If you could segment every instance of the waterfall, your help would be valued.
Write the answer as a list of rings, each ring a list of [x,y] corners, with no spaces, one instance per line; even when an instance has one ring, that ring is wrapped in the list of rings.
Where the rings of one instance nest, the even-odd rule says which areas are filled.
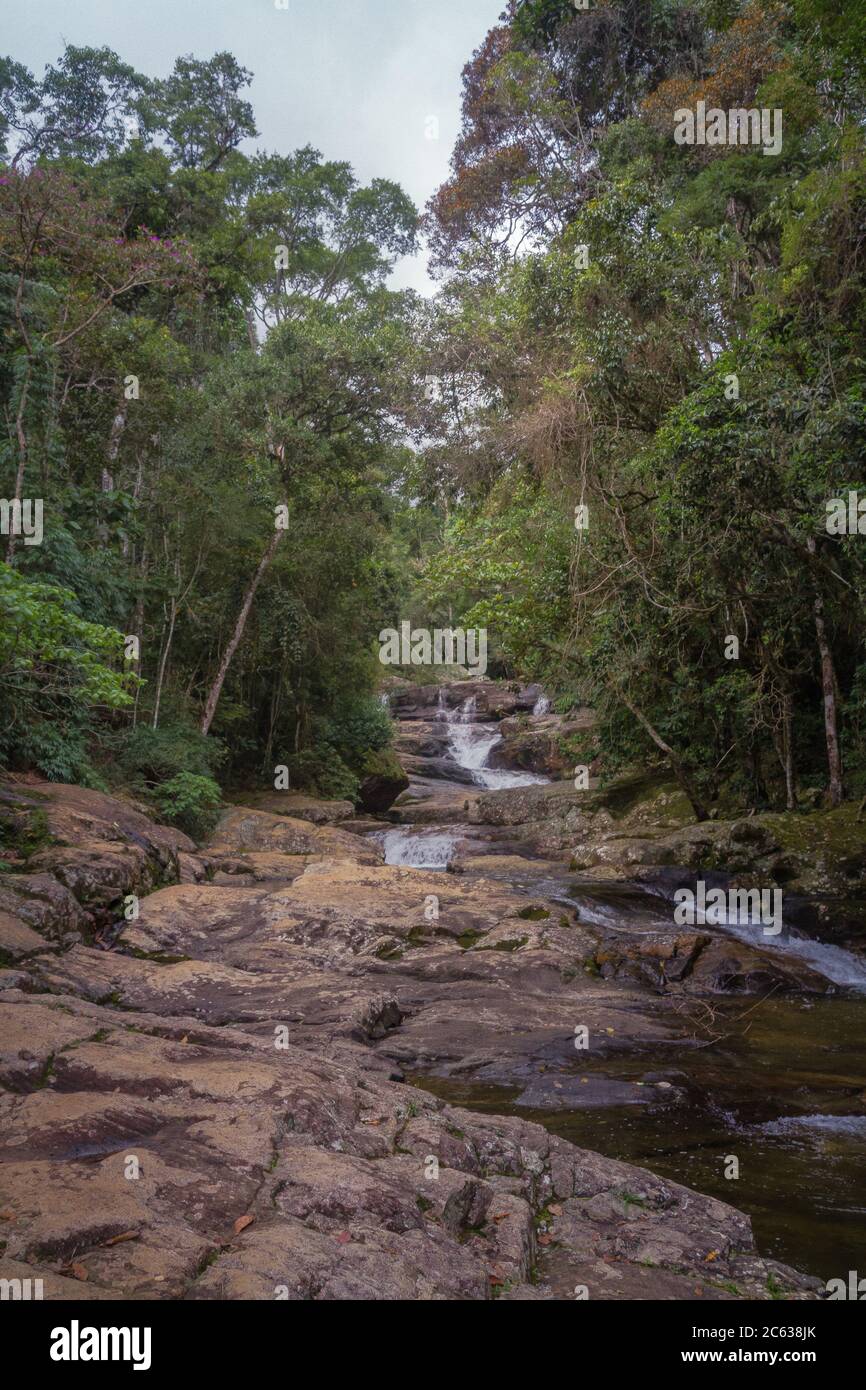
[[[456,832],[445,832],[438,830],[419,830],[409,827],[402,827],[374,833],[371,838],[383,848],[386,864],[425,869],[445,869],[450,861],[459,836]]]
[[[532,714],[539,717],[547,715],[550,711],[551,703],[548,697],[540,694],[533,707]]]
[[[470,696],[455,710],[447,710],[443,715],[449,726],[449,752],[459,766],[471,772],[474,780],[478,785],[490,789],[513,787],[547,782],[548,778],[532,773],[490,768],[485,765],[493,748],[503,741],[495,725],[478,722],[476,697]]]

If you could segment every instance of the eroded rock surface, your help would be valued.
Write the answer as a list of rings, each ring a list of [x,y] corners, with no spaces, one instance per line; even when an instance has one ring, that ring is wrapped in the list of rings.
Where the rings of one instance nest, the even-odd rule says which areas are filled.
[[[659,1006],[619,967],[601,976],[604,935],[540,892],[534,899],[489,876],[428,874],[383,865],[378,847],[336,826],[245,807],[226,812],[211,844],[200,849],[107,798],[81,800],[40,787],[47,825],[61,827],[67,844],[38,847],[39,866],[4,876],[2,908],[18,931],[0,974],[0,1278],[42,1277],[47,1298],[222,1299],[395,1299],[574,1298],[584,1287],[590,1298],[813,1297],[818,1283],[757,1254],[747,1218],[733,1208],[626,1164],[579,1149],[521,1118],[471,1114],[401,1080],[412,1070],[513,1085],[580,1085],[572,1039],[577,1022],[596,1032],[602,1049],[683,1038],[684,1016]],[[109,938],[96,931],[93,904],[109,904],[155,862],[171,880],[142,893],[139,916]],[[668,959],[701,959],[696,946],[677,940]],[[676,1094],[649,1088],[641,1103],[677,1104]],[[72,856],[77,832],[87,834],[77,862]],[[124,853],[139,844],[145,861]]]

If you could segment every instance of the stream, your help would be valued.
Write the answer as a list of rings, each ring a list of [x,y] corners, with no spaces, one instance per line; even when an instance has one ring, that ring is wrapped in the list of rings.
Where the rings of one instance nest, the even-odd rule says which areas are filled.
[[[855,953],[815,940],[786,922],[771,946],[801,959],[835,986],[825,997],[768,997],[751,1013],[754,997],[712,997],[722,1039],[713,1046],[695,1047],[694,1042],[666,1045],[663,1051],[636,1047],[630,1053],[575,1063],[593,1076],[643,1087],[649,1074],[677,1098],[665,1105],[591,1103],[575,1109],[536,1109],[516,1102],[520,1089],[414,1074],[412,1082],[456,1104],[486,1112],[521,1114],[580,1146],[635,1163],[741,1208],[750,1215],[761,1251],[825,1279],[866,1268],[866,961]],[[636,883],[577,883],[555,865],[543,865],[523,879],[506,865],[500,874],[493,859],[485,872],[515,889],[577,907],[581,920],[613,930],[653,930],[660,920],[671,921],[670,901]],[[549,781],[538,774],[490,767],[488,760],[502,740],[495,723],[479,717],[473,698],[450,710],[440,692],[437,718],[447,723],[447,755],[475,787],[500,789]],[[372,835],[383,847],[387,864],[445,872],[460,841],[493,839],[487,826],[448,823],[395,826]],[[711,920],[712,928],[754,943],[754,926],[722,911]],[[726,1177],[732,1156],[740,1165],[737,1179]]]

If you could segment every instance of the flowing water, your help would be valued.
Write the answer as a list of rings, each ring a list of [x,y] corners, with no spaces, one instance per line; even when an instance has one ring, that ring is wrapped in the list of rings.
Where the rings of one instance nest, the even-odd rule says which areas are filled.
[[[761,940],[761,948],[795,955],[835,986],[826,997],[771,997],[761,1001],[715,997],[711,1000],[720,1040],[704,1048],[689,1042],[637,1048],[608,1057],[576,1060],[570,1070],[650,1089],[652,1103],[586,1105],[575,1109],[537,1109],[537,1100],[519,1103],[524,1090],[417,1074],[412,1080],[435,1094],[481,1112],[519,1114],[582,1147],[634,1163],[737,1206],[750,1215],[761,1252],[824,1278],[845,1277],[850,1268],[866,1275],[866,961],[852,952],[812,939],[783,919],[782,930]],[[673,920],[673,899],[636,883],[579,883],[550,865],[498,871],[494,857],[485,872],[536,898],[540,895],[577,909],[580,920],[612,932],[651,932]],[[549,780],[536,774],[489,768],[486,762],[501,740],[493,723],[479,719],[473,699],[451,710],[440,691],[438,717],[448,723],[448,752],[480,787],[515,787]],[[486,831],[480,826],[404,825],[376,833],[388,863],[423,869],[444,869],[467,833],[483,839]],[[755,922],[739,911],[709,909],[705,924],[755,945]],[[545,713],[540,697],[534,712]]]
[[[491,768],[487,766],[490,754],[503,740],[495,724],[479,722],[477,714],[477,703],[475,697],[470,697],[455,710],[449,710],[440,703],[440,717],[444,717],[449,727],[448,751],[458,766],[471,772],[474,780],[479,786],[489,789],[509,788],[547,782],[549,779],[538,774],[508,769]]]
[[[670,1087],[670,1103],[601,1105],[551,1112],[519,1104],[519,1090],[427,1077],[411,1078],[449,1102],[491,1113],[513,1113],[532,1120],[576,1145],[644,1167],[748,1212],[760,1251],[824,1279],[846,1276],[851,1268],[866,1273],[866,1119],[862,1101],[866,1066],[866,1010],[861,999],[767,1000],[744,1021],[750,1000],[712,1000],[721,1031],[727,1025],[732,1033],[711,1049],[667,1045],[591,1062],[591,1075],[647,1088],[663,1079]]]
[[[460,836],[452,830],[428,829],[417,829],[410,827],[396,827],[389,830],[373,833],[370,837],[382,846],[386,864],[399,865],[422,869],[445,869],[452,858],[455,846]]]

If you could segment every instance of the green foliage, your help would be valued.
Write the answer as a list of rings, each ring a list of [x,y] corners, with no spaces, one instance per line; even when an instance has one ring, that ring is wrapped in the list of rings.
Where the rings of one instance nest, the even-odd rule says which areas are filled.
[[[399,587],[385,483],[403,443],[413,297],[384,287],[395,260],[415,248],[418,214],[402,190],[386,178],[361,184],[348,165],[307,148],[290,153],[241,153],[239,146],[257,132],[246,92],[251,76],[230,53],[179,58],[164,81],[138,74],[109,49],[69,47],[40,80],[9,58],[0,61],[0,140],[11,163],[0,172],[0,494],[44,499],[45,537],[39,546],[8,543],[9,572],[0,599],[18,635],[0,638],[0,710],[16,705],[0,736],[0,757],[75,781],[104,775],[144,790],[185,775],[252,781],[283,761],[322,786],[354,790],[362,756],[384,736],[378,717],[345,712],[348,691],[362,703],[379,677],[370,648]],[[210,739],[196,731],[240,615],[243,631],[218,695]],[[271,552],[277,506],[290,511],[290,534]],[[138,641],[141,658],[123,663],[123,637]],[[254,601],[244,602],[261,564]]]
[[[129,785],[147,788],[172,780],[181,772],[209,778],[224,759],[225,751],[217,740],[204,738],[191,723],[167,723],[156,729],[149,725],[139,724],[133,729],[120,731],[105,738],[111,757],[109,773]]]
[[[463,124],[449,181],[430,204],[431,239],[450,277],[431,319],[430,358],[448,379],[450,396],[428,423],[427,486],[449,515],[425,550],[420,580],[429,607],[488,628],[498,657],[516,674],[544,679],[561,709],[581,700],[594,705],[601,720],[585,756],[601,750],[605,772],[669,756],[705,801],[724,794],[745,805],[793,804],[797,785],[834,784],[831,683],[850,791],[866,777],[862,701],[866,559],[861,535],[832,537],[825,526],[827,502],[864,489],[866,276],[862,232],[866,204],[861,11],[813,0],[599,5],[578,14],[566,0],[528,0],[486,43],[466,75]],[[702,98],[712,107],[781,107],[784,135],[778,155],[735,146],[681,148],[673,140],[673,111]],[[570,530],[574,504],[588,507],[589,529]]]
[[[289,765],[293,780],[315,794],[328,799],[339,799],[356,800],[360,781],[359,777],[343,761],[325,737],[318,737],[311,745],[292,758]]]
[[[368,751],[376,751],[388,745],[391,739],[392,727],[389,713],[376,699],[355,697],[346,699],[339,704],[332,715],[322,721],[322,734],[349,765],[358,765]]]
[[[219,817],[221,805],[221,794],[219,786],[212,778],[187,772],[182,772],[157,786],[153,793],[153,800],[161,819],[181,829],[196,840],[202,840],[214,829]]]
[[[387,711],[375,699],[349,696],[339,701],[332,715],[322,717],[315,721],[311,746],[293,759],[290,765],[294,779],[326,797],[356,800],[361,778],[369,769],[369,760],[389,745],[392,735],[392,725]]]
[[[94,777],[86,748],[96,710],[117,710],[131,704],[131,678],[118,670],[122,651],[122,636],[118,631],[81,619],[74,611],[75,595],[49,583],[28,581],[6,563],[0,563],[0,761],[14,767],[33,766],[51,780],[92,782]]]

